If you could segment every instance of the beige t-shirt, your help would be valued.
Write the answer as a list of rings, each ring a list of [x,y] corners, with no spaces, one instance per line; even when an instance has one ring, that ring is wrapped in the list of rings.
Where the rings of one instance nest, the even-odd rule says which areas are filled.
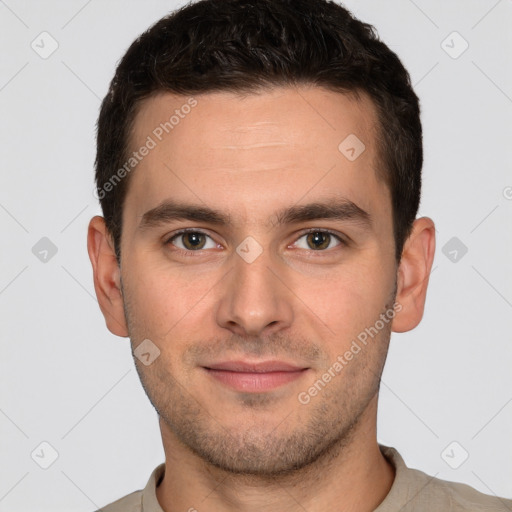
[[[441,480],[414,469],[408,468],[401,456],[395,448],[379,445],[382,453],[395,468],[396,473],[394,481],[387,496],[374,512],[460,512],[464,511],[479,512],[512,512],[512,499],[506,499],[484,494],[465,484]],[[165,462],[154,469],[145,488],[130,494],[100,509],[95,512],[163,512],[156,497],[156,487],[160,483],[165,467]]]

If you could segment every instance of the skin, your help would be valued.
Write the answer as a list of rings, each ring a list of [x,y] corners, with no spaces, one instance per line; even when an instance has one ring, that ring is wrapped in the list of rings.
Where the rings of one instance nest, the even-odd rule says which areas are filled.
[[[379,450],[376,435],[378,388],[391,333],[412,330],[422,318],[435,247],[435,224],[427,217],[416,219],[398,267],[395,263],[390,191],[375,173],[379,163],[375,140],[377,120],[373,103],[364,93],[360,99],[316,87],[277,87],[244,96],[226,92],[197,95],[194,109],[140,162],[132,175],[124,207],[120,269],[102,216],[94,217],[89,224],[88,245],[97,297],[110,332],[131,339],[132,351],[145,339],[151,339],[161,353],[148,367],[134,358],[145,391],[158,412],[166,460],[166,473],[156,493],[163,510],[268,511],[373,511],[389,492],[395,472]],[[228,388],[211,377],[202,367],[210,363],[237,359],[282,360],[308,368],[299,378],[270,391],[246,393]],[[349,199],[372,216],[371,229],[347,220],[321,219],[277,226],[268,224],[278,210],[335,196]],[[232,215],[233,226],[218,226],[192,220],[175,220],[146,230],[138,227],[144,213],[170,198],[209,207]],[[159,124],[188,101],[187,97],[161,93],[143,102],[134,125],[130,146],[138,149]],[[307,404],[299,403],[298,394],[308,390],[349,347],[356,336],[374,323],[395,304],[394,318]],[[355,134],[367,147],[355,161],[349,161],[337,147],[350,134]],[[194,227],[207,235],[198,239],[203,248],[186,257],[182,249],[194,247],[185,235],[166,243],[177,230]],[[250,264],[235,251],[249,235],[258,242],[263,252]],[[335,231],[347,244],[327,235],[323,246],[303,232],[308,228]]]

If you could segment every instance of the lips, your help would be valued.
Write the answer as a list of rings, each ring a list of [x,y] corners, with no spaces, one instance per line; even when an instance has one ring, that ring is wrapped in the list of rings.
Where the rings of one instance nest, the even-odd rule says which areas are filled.
[[[215,381],[235,391],[249,393],[257,393],[268,392],[302,378],[309,368],[281,361],[262,361],[258,362],[236,361],[227,361],[213,364],[203,367],[207,374]]]
[[[252,362],[254,363],[239,361],[226,361],[228,362],[215,363],[204,367],[212,370],[220,370],[245,373],[258,373],[281,372],[294,372],[303,370],[305,367],[294,365],[280,361],[274,361]]]

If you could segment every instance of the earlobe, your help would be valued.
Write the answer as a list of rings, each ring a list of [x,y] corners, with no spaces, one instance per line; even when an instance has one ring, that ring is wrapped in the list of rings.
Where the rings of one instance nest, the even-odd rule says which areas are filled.
[[[405,243],[400,264],[398,269],[396,302],[401,306],[393,321],[392,328],[393,332],[404,332],[414,329],[420,322],[423,315],[429,279],[435,251],[435,224],[429,217],[423,217],[415,220],[411,234]]]
[[[96,216],[91,219],[88,229],[87,245],[89,257],[93,268],[94,286],[100,308],[104,316],[108,328],[115,336],[128,337],[121,286],[121,277],[111,237],[106,227],[104,217]]]

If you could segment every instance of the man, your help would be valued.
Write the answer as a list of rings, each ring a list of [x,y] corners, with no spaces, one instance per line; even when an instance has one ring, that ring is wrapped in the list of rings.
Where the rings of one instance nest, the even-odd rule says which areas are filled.
[[[427,217],[416,219],[421,190],[422,136],[418,99],[399,59],[376,36],[371,27],[355,19],[342,6],[322,0],[203,0],[187,6],[158,22],[132,44],[120,63],[99,114],[96,171],[97,188],[104,216],[92,218],[87,236],[96,294],[110,332],[129,339],[142,385],[158,413],[166,461],[154,470],[145,488],[106,506],[102,511],[343,511],[512,510],[512,501],[485,495],[466,485],[439,480],[407,467],[397,450],[377,444],[376,429],[378,390],[392,332],[410,331],[421,321],[435,248],[435,224]]]

